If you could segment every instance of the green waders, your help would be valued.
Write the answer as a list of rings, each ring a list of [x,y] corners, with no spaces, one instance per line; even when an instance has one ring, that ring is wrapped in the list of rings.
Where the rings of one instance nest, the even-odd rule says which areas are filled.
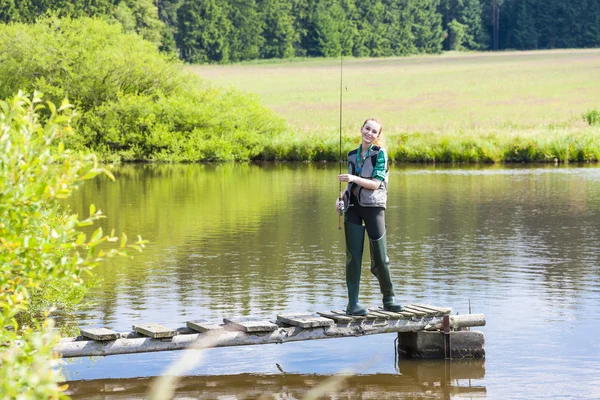
[[[403,307],[399,304],[395,302],[394,296],[393,285],[391,281],[389,267],[389,259],[387,255],[387,250],[386,233],[384,233],[382,237],[376,240],[369,238],[371,259],[371,271],[379,281],[381,292],[383,296],[383,306],[384,310],[395,312],[399,312],[403,310]]]
[[[345,222],[344,226],[346,245],[346,280],[348,292],[348,305],[345,314],[352,315],[362,316],[367,314],[367,309],[358,303],[358,299],[360,284],[362,258],[364,245],[365,228],[361,225]]]

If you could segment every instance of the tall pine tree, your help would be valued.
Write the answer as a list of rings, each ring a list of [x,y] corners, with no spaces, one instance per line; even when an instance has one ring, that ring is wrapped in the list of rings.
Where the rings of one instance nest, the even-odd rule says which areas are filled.
[[[185,0],[177,12],[178,28],[176,39],[177,45],[184,60],[195,63],[213,61],[226,63],[229,59],[229,47],[228,36],[231,29],[231,24],[227,17],[227,11],[222,0]]]
[[[299,38],[297,33],[294,29],[294,20],[293,20],[291,3],[286,0],[261,0],[259,4],[261,8],[264,27],[263,33],[264,41],[261,48],[261,58],[286,58],[294,56],[294,50]]]

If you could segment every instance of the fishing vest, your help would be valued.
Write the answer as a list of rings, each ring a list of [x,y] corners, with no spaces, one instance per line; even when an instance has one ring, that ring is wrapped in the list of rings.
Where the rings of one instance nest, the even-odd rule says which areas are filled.
[[[389,170],[389,164],[386,156],[385,177],[378,189],[374,190],[367,189],[354,183],[349,183],[344,193],[344,197],[345,209],[349,206],[351,192],[354,187],[358,187],[358,193],[357,198],[360,205],[364,207],[379,207],[386,208],[387,198],[387,190]],[[363,178],[370,179],[373,177],[375,166],[380,153],[385,151],[378,146],[374,145],[370,148],[368,156],[362,162],[362,166],[358,165],[357,154],[359,155],[359,148],[349,152],[347,157],[348,173],[353,175],[357,175]]]

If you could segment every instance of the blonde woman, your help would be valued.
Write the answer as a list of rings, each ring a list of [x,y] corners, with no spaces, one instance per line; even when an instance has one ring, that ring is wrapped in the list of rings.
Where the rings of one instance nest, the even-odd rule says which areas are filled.
[[[395,302],[395,296],[389,270],[389,260],[387,254],[385,214],[387,195],[389,165],[386,151],[378,145],[381,137],[383,127],[380,121],[375,118],[369,118],[363,124],[361,129],[362,141],[358,148],[349,152],[347,157],[348,173],[339,175],[337,179],[341,182],[349,182],[343,195],[344,219],[344,226],[346,245],[346,280],[348,291],[348,305],[345,314],[362,316],[368,313],[367,309],[358,303],[365,229],[369,238],[371,258],[371,271],[378,279],[383,297],[383,310],[398,312],[403,310],[402,306]]]

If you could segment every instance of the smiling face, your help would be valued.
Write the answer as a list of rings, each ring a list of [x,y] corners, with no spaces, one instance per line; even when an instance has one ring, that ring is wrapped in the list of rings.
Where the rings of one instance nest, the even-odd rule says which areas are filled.
[[[379,138],[381,131],[382,125],[373,119],[370,119],[366,121],[361,129],[362,137],[362,141],[364,145],[368,146],[372,144]]]

